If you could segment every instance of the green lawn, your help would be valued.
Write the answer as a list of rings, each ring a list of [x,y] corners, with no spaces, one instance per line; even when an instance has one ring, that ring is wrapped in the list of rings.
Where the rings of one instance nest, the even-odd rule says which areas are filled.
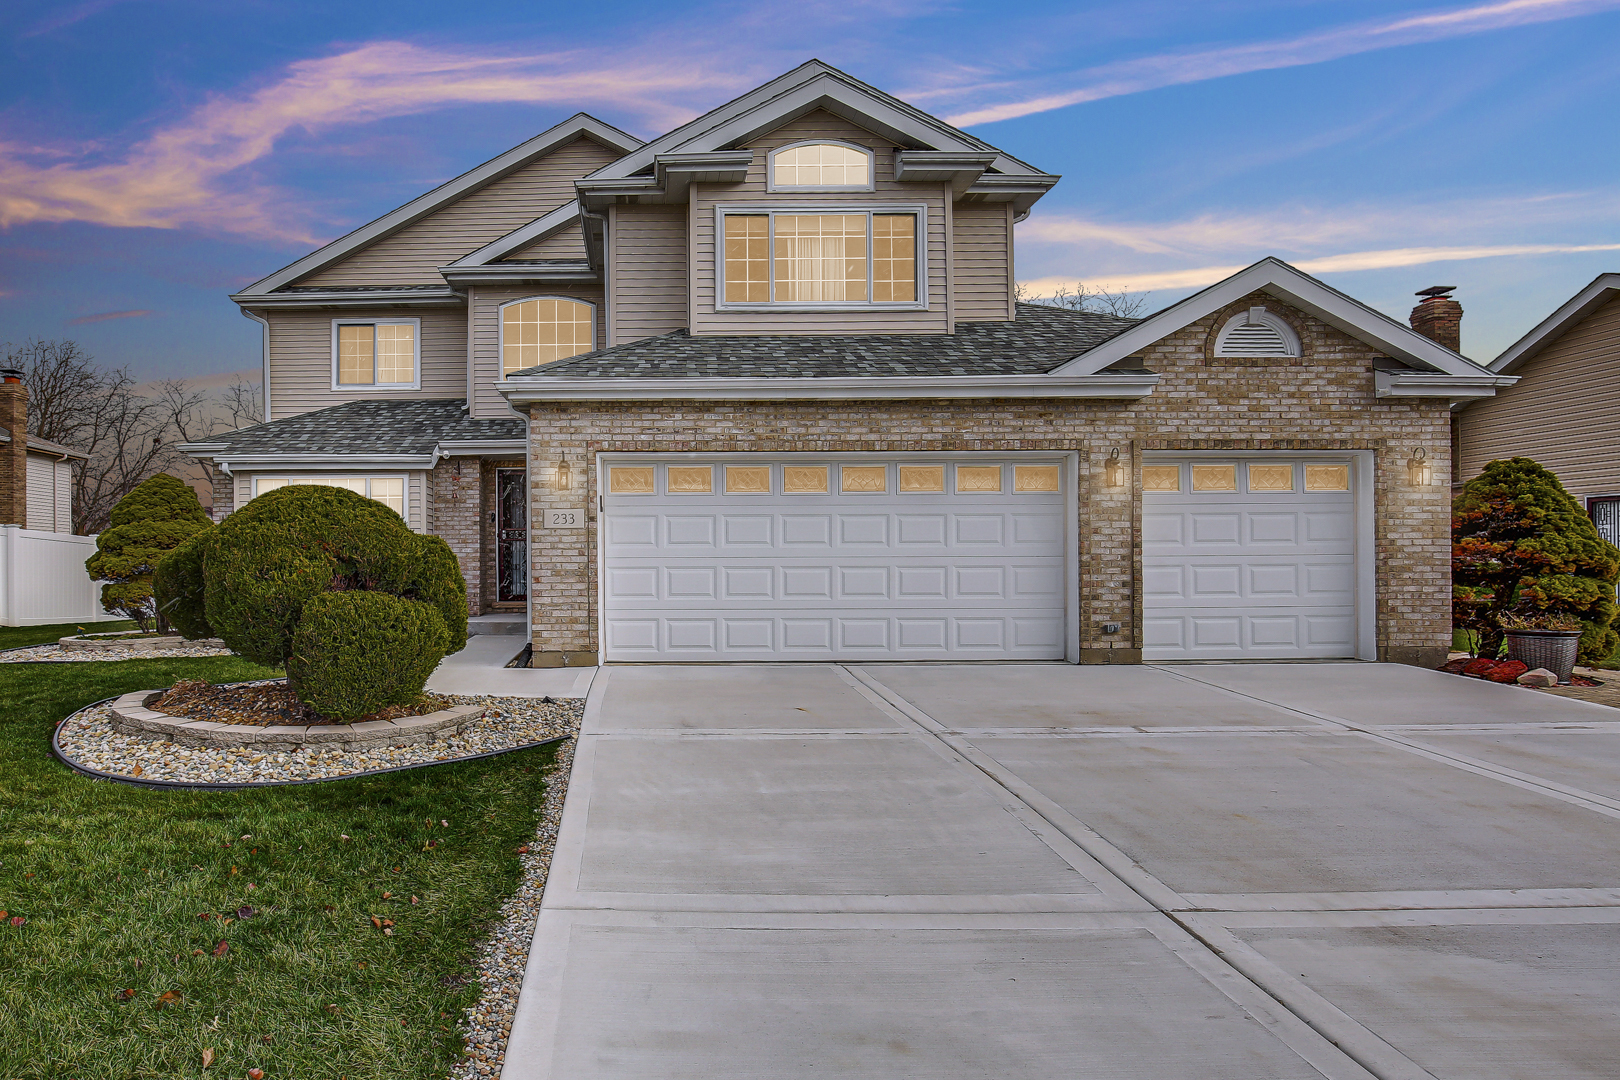
[[[14,627],[0,627],[0,650],[52,643],[63,637],[82,633],[100,633],[137,629],[133,621],[109,621]]]
[[[531,837],[545,793],[541,771],[553,758],[552,747],[373,778],[277,789],[226,793],[157,791],[86,779],[62,767],[48,752],[53,723],[81,706],[131,689],[163,687],[184,676],[225,682],[274,674],[234,657],[59,664],[0,664],[0,906],[10,914],[0,922],[0,1071],[3,1080],[203,1077],[240,1078],[257,1066],[270,1078],[374,1080],[442,1077],[461,1050],[455,1021],[478,992],[470,977],[473,946],[518,880],[516,848]],[[370,922],[372,915],[395,922],[388,937]],[[205,1047],[215,1052],[212,1068],[202,1073]]]

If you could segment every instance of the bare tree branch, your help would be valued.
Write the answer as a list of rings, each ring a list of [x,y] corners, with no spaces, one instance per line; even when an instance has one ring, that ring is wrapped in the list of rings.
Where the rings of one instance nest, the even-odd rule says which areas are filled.
[[[255,425],[263,421],[261,386],[255,383],[249,383],[239,378],[222,392],[222,405],[228,416],[233,430]]]
[[[1149,293],[1137,295],[1121,290],[1114,291],[1104,287],[1092,287],[1078,281],[1073,287],[1059,286],[1050,297],[1029,297],[1022,285],[1015,285],[1015,298],[1021,301],[1072,310],[1106,314],[1121,318],[1137,318],[1146,305]]]

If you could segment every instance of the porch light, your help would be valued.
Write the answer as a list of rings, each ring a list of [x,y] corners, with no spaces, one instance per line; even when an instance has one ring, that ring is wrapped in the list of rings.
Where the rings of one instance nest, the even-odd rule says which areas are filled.
[[[571,489],[571,465],[565,456],[560,456],[554,475],[554,489],[560,491],[566,491]]]
[[[1105,483],[1107,487],[1116,488],[1124,486],[1125,481],[1123,463],[1120,458],[1119,447],[1113,447],[1105,464]]]
[[[1408,461],[1409,479],[1410,484],[1414,486],[1428,486],[1431,482],[1431,469],[1427,459],[1426,449],[1422,447],[1416,447]]]

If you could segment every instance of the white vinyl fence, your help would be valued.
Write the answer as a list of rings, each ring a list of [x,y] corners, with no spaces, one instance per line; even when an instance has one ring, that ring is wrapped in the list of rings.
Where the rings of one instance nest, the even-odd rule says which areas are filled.
[[[96,537],[24,529],[14,525],[0,526],[0,625],[15,626],[110,620],[118,617],[104,613],[99,602],[100,584],[91,579],[83,564],[96,551]]]

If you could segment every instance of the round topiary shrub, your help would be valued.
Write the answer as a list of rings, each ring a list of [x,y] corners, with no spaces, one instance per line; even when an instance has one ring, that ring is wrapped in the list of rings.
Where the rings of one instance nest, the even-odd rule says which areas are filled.
[[[412,700],[445,654],[449,633],[437,609],[430,604],[370,590],[318,593],[306,603],[294,631],[292,653],[286,665],[290,682],[297,686],[300,699],[327,717],[351,719]]]
[[[441,538],[414,534],[394,510],[348,490],[319,484],[278,488],[252,500],[197,543],[174,551],[159,568],[160,603],[172,604],[193,629],[207,629],[248,660],[288,669],[289,684],[301,700],[327,715],[349,718],[414,699],[440,658],[465,646],[467,626],[466,586],[455,557]],[[380,623],[339,634],[333,625],[349,616],[382,619]],[[340,704],[333,712],[309,695]],[[407,648],[399,641],[414,634],[419,640]],[[372,600],[356,601],[361,594],[375,594]]]
[[[105,581],[101,595],[104,610],[135,620],[144,632],[155,619],[159,632],[168,629],[168,615],[154,599],[154,571],[161,559],[192,537],[213,527],[194,490],[176,477],[159,472],[132,489],[111,511],[109,527],[97,536],[97,552],[86,561],[86,569],[93,579]]]

